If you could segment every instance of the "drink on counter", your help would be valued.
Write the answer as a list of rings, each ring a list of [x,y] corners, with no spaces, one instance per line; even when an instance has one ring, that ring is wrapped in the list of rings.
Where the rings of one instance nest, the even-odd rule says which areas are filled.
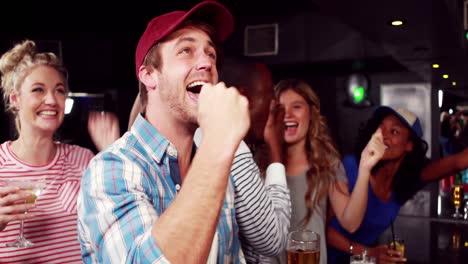
[[[305,251],[301,250],[289,250],[287,251],[288,255],[288,264],[319,264],[320,260],[320,251],[318,250]]]
[[[320,260],[320,235],[312,231],[308,230],[297,230],[289,233],[287,243],[286,249],[288,254],[288,264],[319,264]]]
[[[455,207],[458,208],[460,207],[462,194],[461,190],[461,186],[460,185],[456,185],[455,187],[454,185],[453,196],[453,202]]]
[[[463,216],[464,215],[459,212],[459,209],[461,205],[463,197],[463,189],[462,185],[458,184],[454,185],[452,193],[452,199],[455,209],[455,211],[453,215],[451,215],[455,218],[462,218]]]

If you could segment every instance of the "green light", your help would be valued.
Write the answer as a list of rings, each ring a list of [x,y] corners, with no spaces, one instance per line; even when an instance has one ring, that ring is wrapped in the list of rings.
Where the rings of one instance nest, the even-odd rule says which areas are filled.
[[[465,37],[468,41],[468,30],[465,34]]]
[[[361,103],[363,101],[365,94],[364,88],[362,86],[358,86],[353,89],[353,97],[354,103]]]

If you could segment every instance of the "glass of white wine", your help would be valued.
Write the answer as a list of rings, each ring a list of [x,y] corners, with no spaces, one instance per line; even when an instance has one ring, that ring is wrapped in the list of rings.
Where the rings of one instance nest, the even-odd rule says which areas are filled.
[[[45,179],[36,180],[22,179],[13,179],[6,182],[8,186],[14,186],[20,188],[20,190],[26,192],[30,192],[32,195],[25,200],[26,203],[35,203],[37,197],[41,194],[44,189],[45,185]],[[15,241],[11,243],[6,244],[7,247],[13,247],[18,248],[29,247],[35,244],[28,240],[24,236],[24,221],[20,219],[20,231],[19,235]],[[25,215],[27,212],[25,210]]]

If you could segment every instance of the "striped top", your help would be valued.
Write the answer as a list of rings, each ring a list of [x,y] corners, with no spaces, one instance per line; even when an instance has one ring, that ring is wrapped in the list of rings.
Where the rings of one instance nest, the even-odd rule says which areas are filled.
[[[248,148],[246,144],[242,142],[235,156],[231,170],[233,176],[235,188],[235,198],[236,218],[239,224],[241,244],[246,258],[247,263],[264,263],[266,259],[264,256],[274,256],[282,252],[286,246],[287,236],[290,227],[291,205],[289,191],[286,181],[286,175],[284,166],[279,163],[272,163],[267,167],[265,183],[261,181],[259,169],[255,162],[251,152]]]
[[[41,166],[33,166],[20,161],[12,152],[9,147],[12,142],[8,141],[0,145],[0,184],[4,185],[7,179],[41,179],[45,177],[46,184],[42,194],[36,199],[36,207],[30,211],[39,216],[24,221],[24,237],[34,243],[33,247],[23,248],[13,248],[5,247],[5,243],[13,242],[18,237],[20,221],[10,222],[4,230],[0,232],[0,263],[81,263],[80,247],[77,237],[77,227],[76,198],[79,190],[81,177],[90,160],[94,155],[90,150],[74,145],[57,143],[57,152],[51,163]]]
[[[173,145],[165,138],[149,123],[139,114],[130,131],[115,142],[106,150],[98,154],[91,162],[83,177],[78,202],[78,210],[79,218],[78,227],[84,263],[169,263],[152,236],[152,226],[171,204],[177,195],[177,187],[170,174],[179,173],[170,170],[170,157],[175,155]],[[231,180],[227,188],[226,195],[220,215],[217,227],[218,237],[218,263],[245,263],[244,257],[238,237],[238,227],[235,220],[234,205],[234,192]]]
[[[243,251],[245,255],[247,263],[262,263],[269,259],[266,256],[272,257],[282,252],[285,247],[290,224],[291,208],[289,190],[287,186],[285,168],[281,163],[272,163],[267,167],[265,182],[263,182],[260,176],[260,172],[252,154],[246,143],[242,140],[236,152],[231,169],[231,173],[233,178],[235,191],[235,203],[236,217],[239,227],[239,234]],[[202,136],[201,129],[197,129],[194,139],[195,143],[200,143]]]

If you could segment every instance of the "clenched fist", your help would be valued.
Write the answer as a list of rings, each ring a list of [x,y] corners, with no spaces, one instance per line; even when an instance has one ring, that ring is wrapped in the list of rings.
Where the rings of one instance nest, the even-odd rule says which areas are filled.
[[[248,105],[248,100],[243,96],[234,88],[229,88],[222,82],[215,85],[211,84],[204,84],[199,96],[198,121],[206,139],[210,140],[213,144],[219,144],[219,147],[224,147],[237,149],[237,147],[246,134],[250,125],[250,121]]]

